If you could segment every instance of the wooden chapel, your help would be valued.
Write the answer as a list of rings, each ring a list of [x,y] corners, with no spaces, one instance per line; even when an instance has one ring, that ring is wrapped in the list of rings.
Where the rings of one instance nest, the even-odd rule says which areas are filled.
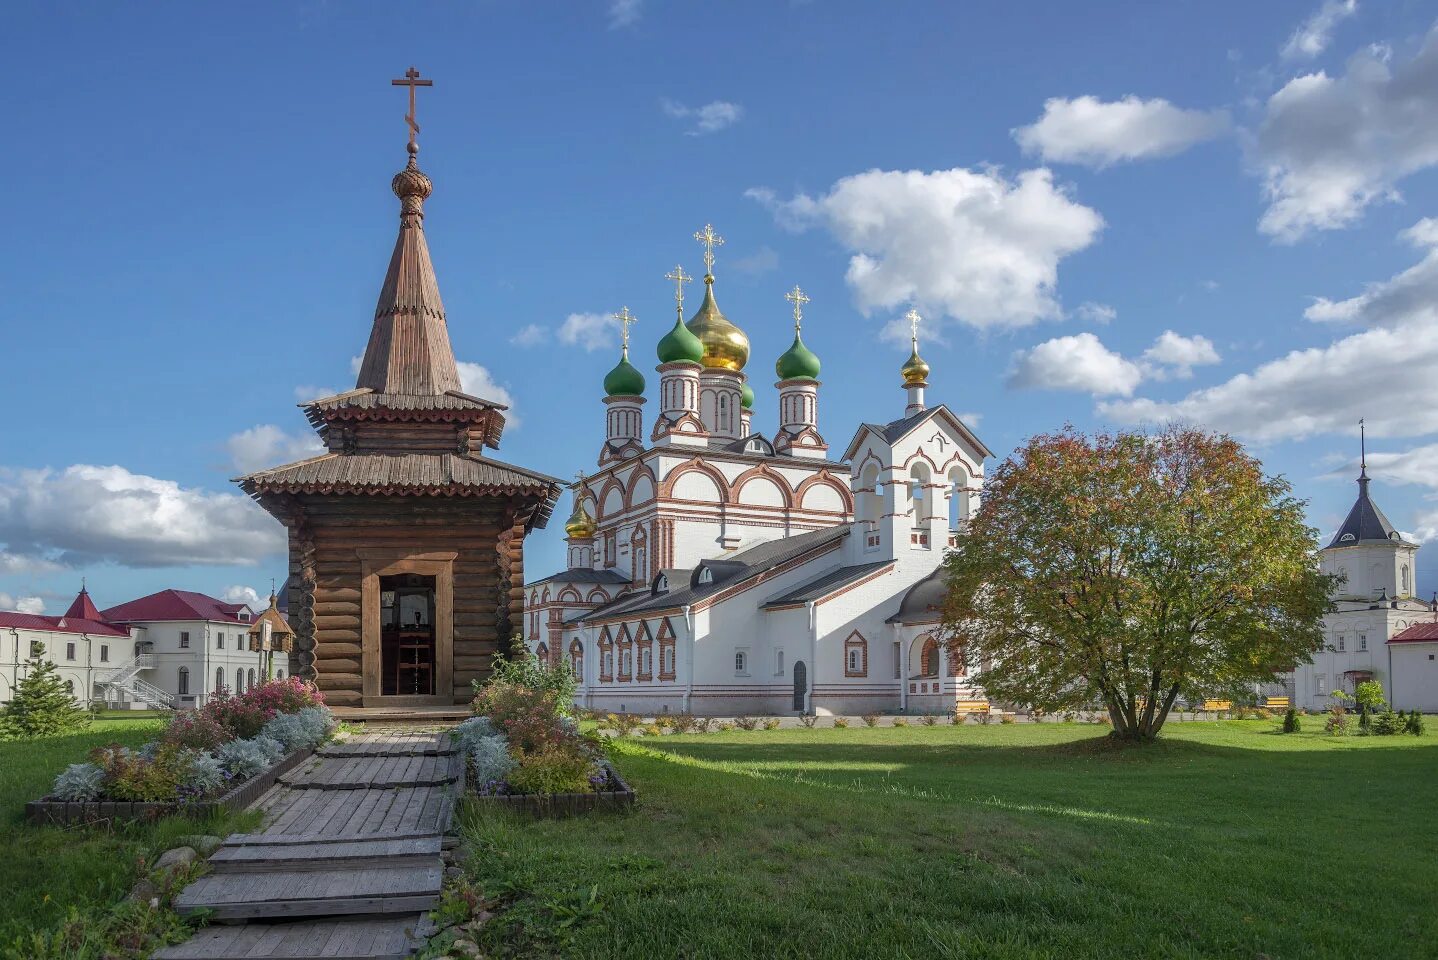
[[[343,707],[407,707],[467,703],[472,697],[471,682],[487,675],[494,657],[522,625],[523,545],[527,533],[546,524],[561,490],[559,480],[489,458],[483,450],[498,447],[505,421],[503,405],[463,393],[423,227],[424,201],[432,194],[432,181],[417,167],[413,91],[428,84],[412,69],[397,84],[410,87],[408,165],[391,182],[401,206],[399,233],[382,287],[355,389],[301,405],[327,450],[321,456],[247,475],[236,482],[289,531],[289,612],[295,636],[290,672],[316,682],[330,704]]]

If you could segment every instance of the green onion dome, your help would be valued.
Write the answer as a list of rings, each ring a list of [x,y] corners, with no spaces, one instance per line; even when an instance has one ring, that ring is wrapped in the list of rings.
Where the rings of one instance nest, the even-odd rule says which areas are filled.
[[[689,329],[680,318],[676,318],[675,326],[657,343],[657,355],[661,364],[683,361],[698,363],[702,362],[704,351],[703,343]]]
[[[752,410],[755,398],[754,392],[751,386],[746,382],[741,385],[741,405],[744,410]]]
[[[606,376],[603,383],[606,395],[610,397],[629,396],[643,396],[646,381],[640,371],[631,364],[625,351],[619,362]]]
[[[800,336],[797,332],[792,345],[776,362],[776,372],[780,380],[803,379],[816,380],[820,371],[820,359],[803,344]]]

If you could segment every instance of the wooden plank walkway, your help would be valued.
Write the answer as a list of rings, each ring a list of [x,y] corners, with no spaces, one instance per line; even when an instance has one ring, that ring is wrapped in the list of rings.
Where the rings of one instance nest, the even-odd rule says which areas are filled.
[[[424,942],[425,912],[437,904],[443,878],[441,838],[451,821],[456,793],[462,786],[463,760],[453,750],[447,733],[392,732],[359,735],[321,749],[315,758],[283,776],[256,804],[266,814],[259,832],[230,835],[211,858],[211,872],[185,888],[174,903],[181,915],[204,911],[215,921],[236,925],[207,927],[186,943],[156,952],[154,960],[213,960],[242,957],[252,960],[286,960],[293,957],[368,960],[407,957]]]

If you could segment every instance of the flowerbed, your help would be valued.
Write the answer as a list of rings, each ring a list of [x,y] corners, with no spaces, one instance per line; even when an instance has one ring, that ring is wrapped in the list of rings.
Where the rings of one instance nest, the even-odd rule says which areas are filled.
[[[526,809],[571,812],[617,803],[633,803],[633,793],[606,761],[603,736],[582,732],[572,714],[572,681],[532,659],[526,661],[497,663],[494,676],[478,690],[472,708],[475,716],[456,727],[451,735],[466,760],[467,784],[479,798]]]
[[[72,764],[55,779],[49,796],[29,807],[32,820],[152,817],[190,806],[203,810],[223,801],[228,806],[242,806],[261,779],[270,780],[328,738],[336,725],[318,690],[295,678],[267,682],[239,695],[221,695],[198,709],[176,715],[160,738],[134,750],[115,744],[92,750],[88,762]]]

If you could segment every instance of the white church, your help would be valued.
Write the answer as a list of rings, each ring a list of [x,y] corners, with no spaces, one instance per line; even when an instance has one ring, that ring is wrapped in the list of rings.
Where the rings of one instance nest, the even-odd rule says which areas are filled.
[[[704,300],[689,321],[684,321],[682,268],[667,275],[676,285],[676,321],[657,345],[658,411],[646,422],[645,376],[629,361],[628,309],[615,316],[625,328],[621,361],[604,379],[607,428],[594,474],[574,485],[575,507],[567,523],[568,569],[526,585],[525,638],[528,647],[552,665],[567,661],[579,679],[579,705],[600,711],[716,715],[763,713],[851,714],[872,711],[944,712],[983,705],[960,657],[951,657],[934,636],[942,593],[940,564],[977,504],[988,448],[947,406],[925,403],[929,366],[918,356],[917,313],[910,312],[913,351],[899,371],[907,403],[876,423],[861,423],[837,458],[819,429],[820,361],[801,340],[803,291],[792,290],[795,341],[775,363],[778,421],[767,436],[752,424],[754,393],[746,375],[750,342],[716,302],[713,247],[723,242],[708,225],[694,237],[705,244]]]

